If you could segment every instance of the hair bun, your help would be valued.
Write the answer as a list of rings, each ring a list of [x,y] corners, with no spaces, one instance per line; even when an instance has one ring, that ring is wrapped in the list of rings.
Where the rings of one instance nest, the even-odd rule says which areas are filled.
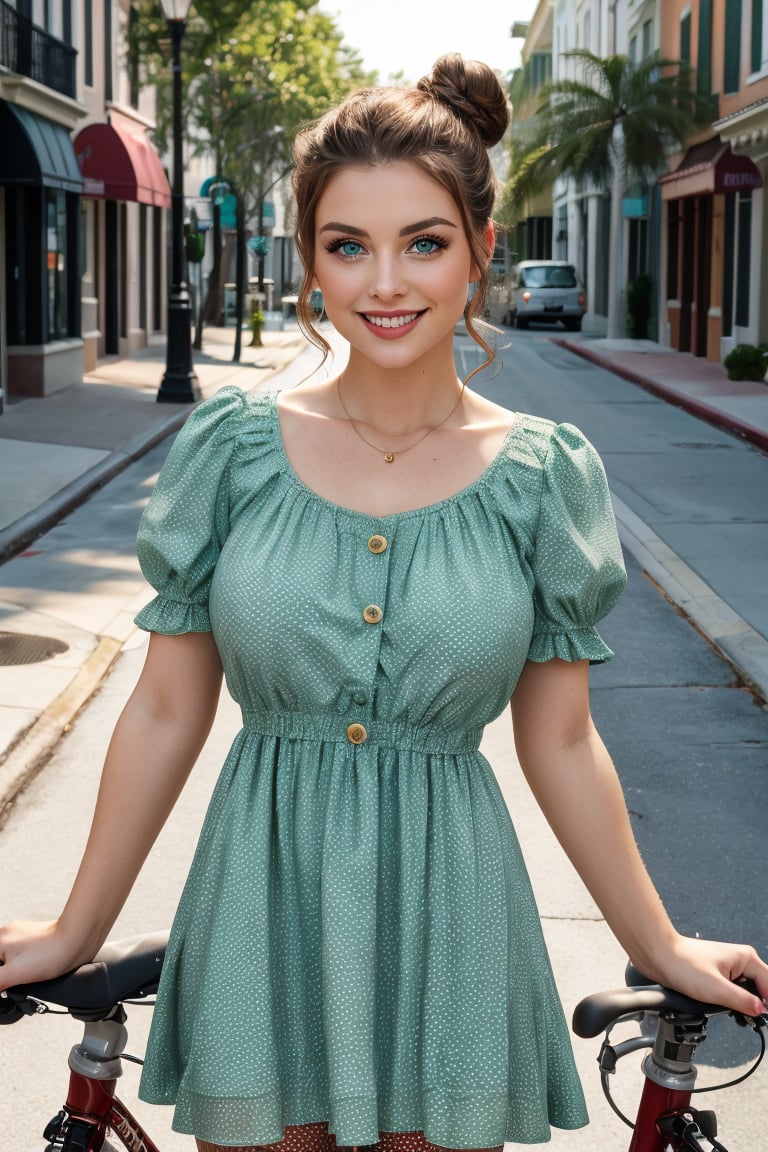
[[[501,140],[509,122],[509,110],[505,92],[495,72],[486,63],[466,59],[458,53],[450,53],[439,58],[433,67],[431,75],[418,81],[417,88],[450,107],[459,118],[472,124],[486,148],[490,148]]]

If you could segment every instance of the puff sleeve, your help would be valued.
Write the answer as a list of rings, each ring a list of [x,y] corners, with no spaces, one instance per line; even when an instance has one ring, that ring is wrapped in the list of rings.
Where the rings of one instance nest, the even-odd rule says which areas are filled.
[[[228,530],[229,508],[227,475],[246,396],[240,390],[231,387],[223,389],[193,411],[176,438],[140,522],[137,539],[137,553],[143,574],[158,594],[135,618],[135,623],[143,629],[169,635],[209,631],[208,595],[213,572]]]
[[[543,470],[543,479],[532,569],[534,577],[534,628],[528,658],[541,663],[554,657],[569,661],[587,659],[593,664],[609,660],[614,654],[595,630],[595,622],[609,612],[625,589],[626,576],[604,469],[597,452],[575,426],[564,424],[554,428]]]

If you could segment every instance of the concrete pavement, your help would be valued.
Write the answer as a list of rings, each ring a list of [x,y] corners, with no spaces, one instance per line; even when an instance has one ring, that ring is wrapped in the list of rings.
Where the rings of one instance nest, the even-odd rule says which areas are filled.
[[[115,556],[109,551],[115,519],[139,514],[137,495],[126,478],[132,464],[179,430],[194,405],[155,402],[165,366],[165,343],[156,343],[129,358],[105,360],[79,384],[43,399],[12,400],[0,417],[0,825],[17,795],[42,766],[73,719],[98,688],[133,631],[132,617],[146,598],[144,581],[135,573],[135,556]],[[313,356],[295,324],[282,331],[264,331],[262,347],[250,347],[244,331],[241,360],[233,363],[234,329],[207,329],[201,352],[195,352],[195,369],[204,399],[228,384],[248,390],[262,387],[299,357]],[[89,517],[92,552],[73,551],[69,520]],[[41,637],[53,650],[49,659],[40,660]]]
[[[0,418],[0,564],[0,668],[0,814],[45,761],[55,743],[103,679],[132,630],[132,615],[147,594],[142,582],[134,585],[123,570],[105,572],[96,552],[77,565],[68,550],[66,518],[109,482],[110,493],[103,505],[89,503],[80,514],[93,515],[106,535],[115,509],[130,505],[121,506],[118,479],[128,466],[179,429],[192,407],[155,403],[165,363],[165,346],[159,342],[128,359],[105,361],[79,385],[44,399],[10,402]],[[729,382],[723,367],[644,342],[554,336],[556,342],[727,430],[734,431],[765,451],[768,447],[768,386]],[[759,635],[619,499],[617,511],[624,544],[647,571],[761,695],[768,698],[768,637]],[[240,364],[232,363],[233,329],[207,329],[202,354],[196,352],[195,365],[204,398],[230,383],[248,390],[267,386],[276,373],[297,360],[295,383],[315,365],[295,324],[282,332],[264,332],[264,347],[250,348],[246,332]],[[67,650],[46,659],[20,665],[7,650],[21,638],[46,636]],[[89,620],[71,608],[73,581],[88,582]],[[475,352],[458,329],[459,368],[472,368]],[[45,591],[44,568],[58,563],[57,595]],[[40,536],[58,523],[56,530],[41,547]]]

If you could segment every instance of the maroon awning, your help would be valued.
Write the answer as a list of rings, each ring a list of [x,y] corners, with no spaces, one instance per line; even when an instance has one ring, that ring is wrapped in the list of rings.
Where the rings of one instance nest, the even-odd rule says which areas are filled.
[[[729,144],[725,144],[716,137],[688,149],[680,165],[675,171],[660,178],[663,200],[671,200],[683,197],[761,188],[763,183],[760,173],[753,161],[747,156],[733,153]]]
[[[171,202],[171,190],[159,154],[141,126],[125,123],[110,122],[89,124],[79,132],[74,141],[75,154],[84,180],[83,197],[124,201],[132,201],[169,209]]]

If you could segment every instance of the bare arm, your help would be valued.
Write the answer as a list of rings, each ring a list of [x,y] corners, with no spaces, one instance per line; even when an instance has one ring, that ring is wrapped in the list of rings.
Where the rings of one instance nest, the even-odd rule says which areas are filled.
[[[729,983],[745,975],[755,980],[763,997],[768,997],[768,970],[751,947],[688,939],[675,930],[648,875],[636,845],[617,773],[589,713],[588,664],[553,660],[542,664],[527,663],[511,701],[517,755],[532,791],[550,825],[632,962],[650,977],[699,999],[722,1003],[749,1014],[760,1010],[755,997]]]
[[[128,895],[150,849],[170,813],[213,724],[223,672],[211,633],[191,633],[176,637],[152,635],[142,674],[117,724],[108,749],[88,841],[72,891],[60,918],[48,924],[11,923],[0,930],[0,990],[18,983],[57,975],[91,959],[107,936]]]

